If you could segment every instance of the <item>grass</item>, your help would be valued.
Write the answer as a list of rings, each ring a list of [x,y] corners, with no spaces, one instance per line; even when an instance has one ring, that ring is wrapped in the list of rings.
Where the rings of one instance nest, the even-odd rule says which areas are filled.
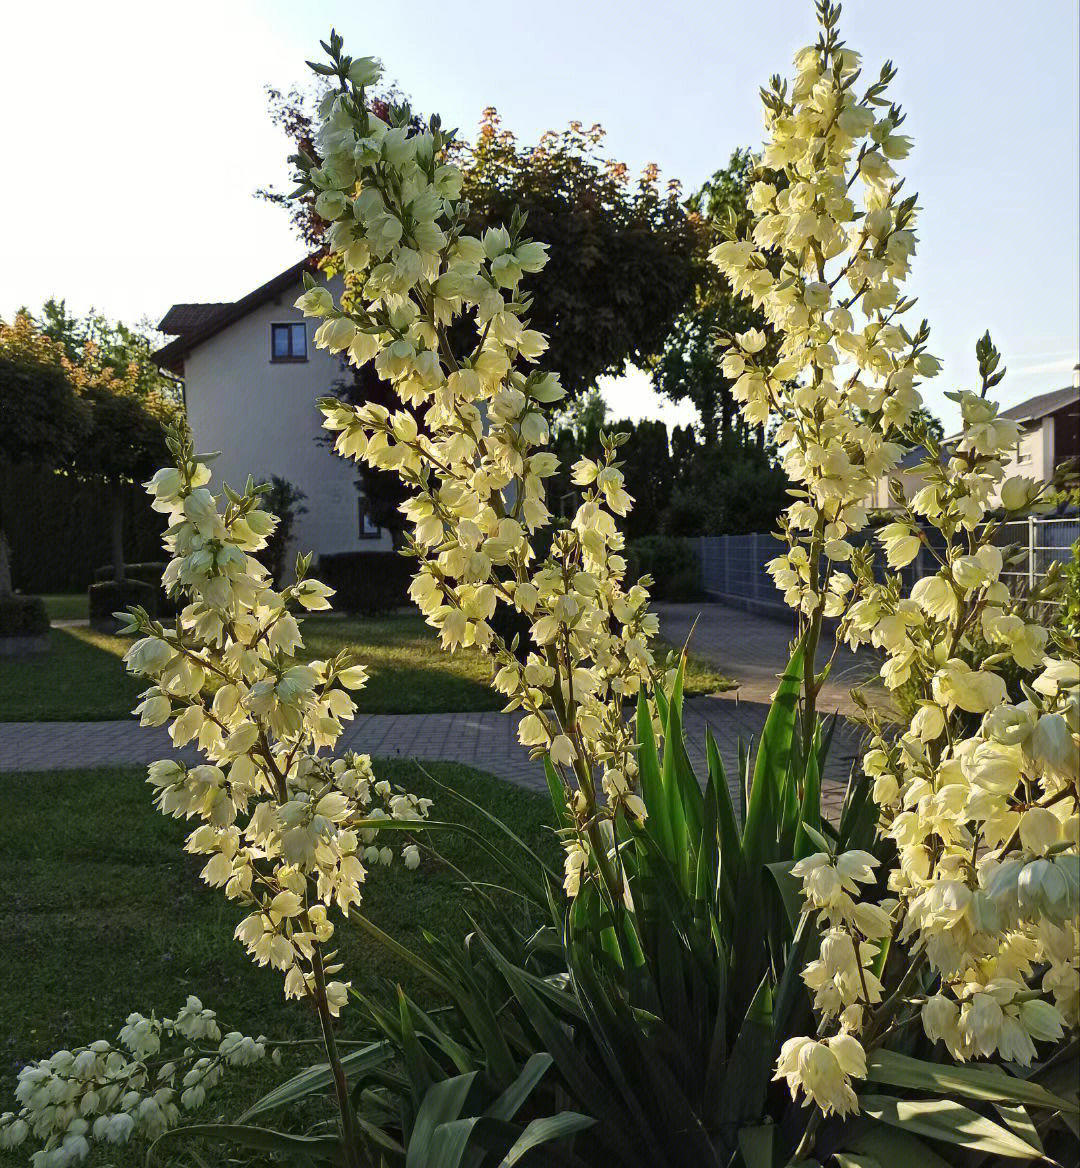
[[[127,674],[119,659],[129,642],[121,638],[93,631],[87,626],[70,626],[49,631],[49,652],[15,659],[6,659],[0,674],[0,721],[100,721],[128,716],[145,684]]]
[[[74,594],[51,594],[43,596],[50,621],[59,620],[87,620],[89,614],[87,593],[85,591]]]
[[[481,711],[501,708],[502,701],[489,687],[490,665],[478,650],[465,650],[450,654],[441,650],[434,633],[418,615],[400,614],[379,618],[308,617],[302,626],[309,656],[329,657],[346,645],[354,647],[371,672],[369,684],[356,695],[361,713],[399,713]],[[97,721],[127,717],[144,685],[126,674],[119,660],[129,642],[80,625],[51,630],[49,653],[6,662],[0,677],[0,721]],[[691,656],[686,682],[687,696],[728,688],[732,683],[710,666]]]
[[[225,1028],[287,1041],[315,1037],[316,1021],[303,1004],[283,1001],[281,974],[255,967],[231,933],[244,911],[197,878],[201,863],[181,850],[189,825],[162,817],[153,807],[142,769],[6,774],[0,788],[0,881],[7,892],[0,903],[0,934],[4,939],[7,974],[0,982],[0,1112],[10,1108],[17,1069],[26,1061],[103,1037],[114,1038],[129,1011],[174,1013],[192,992],[217,1012]],[[399,864],[372,872],[365,893],[364,913],[404,944],[422,951],[421,929],[462,939],[471,896],[450,866],[426,855],[419,871],[410,873]],[[558,847],[547,830],[549,801],[457,764],[431,763],[430,774],[499,814],[521,836],[554,857]],[[387,999],[396,980],[422,999],[431,999],[409,970],[345,922],[337,935],[346,976],[357,990]],[[198,1115],[201,1120],[218,1113],[233,1119],[250,1101],[317,1053],[315,1046],[286,1050],[286,1066],[242,1073]],[[456,818],[491,836],[494,830],[480,816],[451,799],[406,759],[376,762],[378,775],[434,799],[439,817]],[[478,880],[500,879],[501,873],[469,843],[443,835],[438,844],[444,857]],[[341,1036],[356,1039],[364,1017],[358,1002],[344,1011]],[[142,1163],[133,1148],[115,1159],[116,1166]],[[1,1166],[26,1164],[25,1148],[20,1156],[0,1154]]]

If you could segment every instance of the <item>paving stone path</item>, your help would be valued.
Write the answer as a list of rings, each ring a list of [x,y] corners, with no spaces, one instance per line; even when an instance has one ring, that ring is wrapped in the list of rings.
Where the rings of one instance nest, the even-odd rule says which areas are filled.
[[[684,642],[692,627],[691,650],[740,682],[736,691],[688,699],[684,718],[688,753],[699,774],[704,774],[705,726],[711,727],[730,778],[736,776],[740,743],[759,738],[778,675],[787,660],[791,631],[786,624],[716,604],[657,605],[664,635],[674,643]],[[400,757],[459,762],[493,774],[526,788],[545,791],[542,764],[531,762],[516,740],[518,715],[484,712],[358,716],[347,728],[341,744],[380,757]],[[140,765],[172,755],[194,763],[199,757],[191,746],[175,752],[165,730],[142,728],[133,720],[90,723],[0,723],[0,772],[86,768],[110,765]],[[850,713],[853,708],[846,689],[873,670],[873,664],[848,654],[840,656],[822,696],[821,711]],[[837,805],[859,745],[859,731],[843,724],[836,734],[826,774],[826,806]]]

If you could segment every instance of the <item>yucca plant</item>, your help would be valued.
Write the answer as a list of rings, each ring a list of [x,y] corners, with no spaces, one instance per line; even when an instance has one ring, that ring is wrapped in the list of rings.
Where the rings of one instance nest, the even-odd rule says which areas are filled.
[[[773,1079],[777,1053],[785,1038],[814,1027],[809,996],[800,974],[816,954],[818,932],[803,908],[790,868],[812,851],[875,847],[866,778],[852,776],[838,823],[821,816],[821,780],[832,730],[816,720],[807,744],[798,710],[804,651],[800,643],[786,668],[756,750],[742,749],[734,799],[715,740],[706,738],[707,773],[701,782],[690,764],[682,730],[682,670],[660,703],[665,747],[659,746],[644,702],[637,712],[642,791],[649,815],[640,826],[616,819],[612,846],[625,895],[613,901],[594,883],[567,902],[554,872],[502,823],[506,877],[539,917],[535,928],[524,928],[488,898],[488,910],[463,945],[429,935],[425,954],[412,953],[362,916],[355,923],[424,974],[441,1006],[427,1010],[399,989],[396,1009],[364,1000],[380,1035],[345,1060],[368,1161],[381,1167],[472,1168],[518,1164],[778,1168],[788,1164],[860,1166],[971,1165],[1047,1159],[1055,1143],[1073,1139],[1076,1110],[1068,1080],[1075,1050],[1065,1050],[1027,1079],[1004,1068],[951,1066],[927,1058],[927,1042],[898,1025],[871,1054],[860,1116],[814,1121]],[[240,1119],[246,1125],[328,1087],[329,1069],[315,1067],[269,1094]],[[815,1131],[815,1159],[799,1155],[808,1127]],[[219,1136],[240,1139],[237,1127]]]

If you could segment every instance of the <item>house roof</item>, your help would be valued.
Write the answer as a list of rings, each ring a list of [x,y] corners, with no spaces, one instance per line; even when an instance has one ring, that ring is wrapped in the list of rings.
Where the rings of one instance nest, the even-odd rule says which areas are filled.
[[[1077,404],[1080,399],[1077,388],[1071,386],[1035,396],[1020,404],[1000,412],[1000,417],[1011,419],[1021,423],[1035,421],[1055,412],[1068,405]]]
[[[184,359],[192,349],[299,281],[303,272],[313,266],[316,257],[306,257],[235,302],[212,304],[180,304],[172,306],[159,325],[160,330],[168,334],[175,334],[175,338],[154,353],[154,359],[159,366],[179,375],[183,374]]]
[[[158,326],[159,331],[167,335],[175,336],[187,334],[202,327],[225,309],[231,306],[229,302],[177,304],[171,307]]]

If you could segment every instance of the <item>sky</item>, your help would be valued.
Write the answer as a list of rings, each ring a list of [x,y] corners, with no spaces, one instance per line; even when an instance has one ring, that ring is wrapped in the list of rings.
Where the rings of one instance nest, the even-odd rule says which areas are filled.
[[[693,190],[739,146],[761,144],[759,88],[775,71],[790,75],[792,54],[817,35],[812,0],[543,0],[491,2],[270,0],[0,1],[0,318],[54,296],[126,321],[158,320],[173,302],[234,300],[294,262],[302,253],[284,212],[253,197],[261,185],[287,185],[289,144],[269,120],[264,86],[307,81],[305,63],[334,24],[352,55],[376,55],[420,111],[441,111],[444,122],[470,135],[484,106],[497,105],[505,126],[527,141],[574,118],[606,127],[608,151],[637,169],[651,161]],[[892,92],[905,109],[916,149],[902,167],[922,206],[919,251],[908,286],[930,324],[944,371],[926,390],[930,403],[949,424],[956,416],[942,392],[974,382],[974,341],[989,327],[1010,371],[998,394],[1005,406],[1068,383],[1080,352],[1078,5],[1075,0],[1035,0],[1024,5],[993,0],[847,0],[841,26],[847,42],[862,53],[868,71],[890,57],[900,70]],[[661,403],[642,373],[604,383],[613,415],[684,420],[687,412]]]

